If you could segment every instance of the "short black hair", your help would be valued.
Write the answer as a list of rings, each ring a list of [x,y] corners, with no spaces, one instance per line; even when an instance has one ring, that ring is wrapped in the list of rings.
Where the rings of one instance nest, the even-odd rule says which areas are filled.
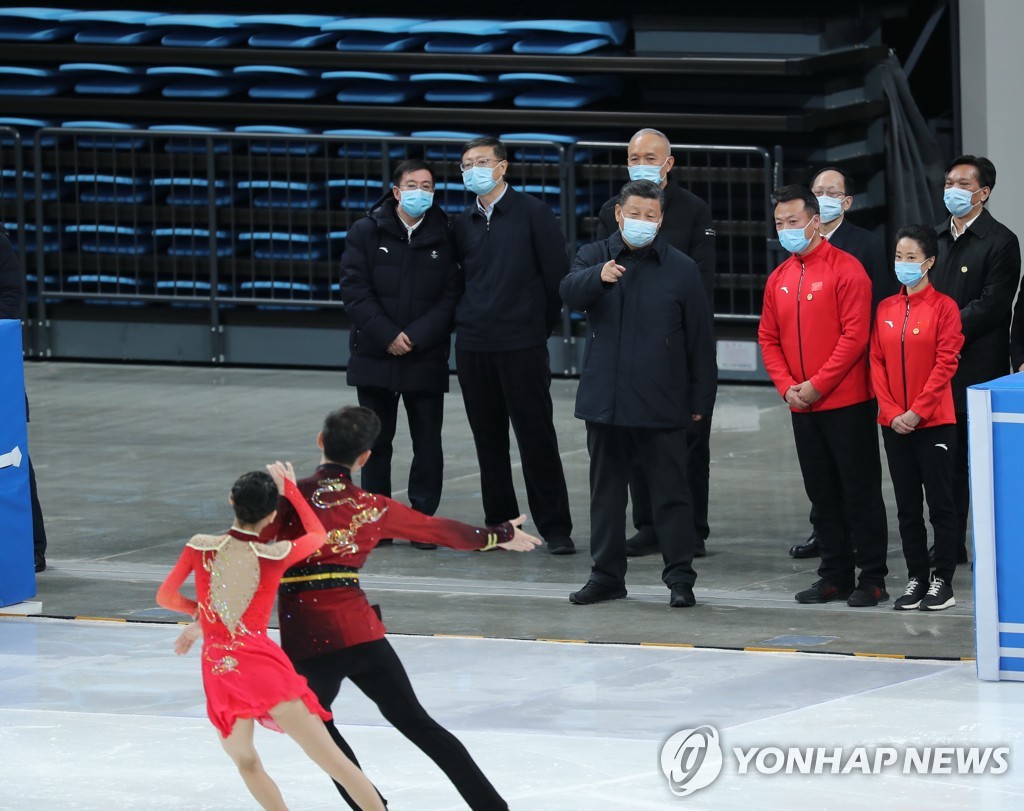
[[[370,409],[358,406],[346,406],[329,413],[325,419],[322,430],[324,455],[329,461],[346,466],[353,464],[359,455],[372,448],[381,430],[380,418]]]
[[[996,170],[994,165],[988,158],[971,155],[960,155],[950,162],[945,171],[946,176],[955,166],[962,165],[966,165],[974,167],[977,173],[979,186],[994,189],[996,181]]]
[[[789,202],[796,200],[802,200],[805,208],[812,216],[820,214],[820,207],[816,197],[808,188],[797,184],[792,184],[777,188],[773,195],[773,205]]]
[[[897,231],[895,239],[897,243],[904,238],[908,238],[916,242],[922,250],[926,258],[931,257],[936,257],[938,252],[938,242],[937,233],[933,227],[918,224],[904,225]]]
[[[843,179],[844,192],[846,196],[852,196],[854,193],[854,184],[850,175],[840,167],[832,165],[827,165],[817,170],[811,178],[811,184],[813,188],[813,181],[817,179],[821,174],[828,171],[832,171],[840,174]]]
[[[646,199],[653,199],[659,201],[659,206],[663,206],[663,190],[659,185],[649,180],[639,180],[637,181],[630,181],[625,184],[620,191],[616,202],[618,206],[623,207],[629,197],[638,197]]]
[[[475,148],[482,147],[487,147],[492,148],[495,156],[499,161],[507,160],[507,150],[505,146],[499,139],[489,136],[485,136],[472,139],[464,144],[460,155],[464,157],[467,152]]]
[[[432,183],[435,178],[434,172],[430,164],[425,161],[417,159],[411,159],[400,162],[395,168],[392,174],[392,183],[395,187],[399,185],[403,176],[409,173],[425,170],[430,173]]]
[[[242,475],[232,486],[231,495],[235,515],[239,522],[249,525],[254,525],[269,515],[277,508],[279,497],[277,485],[268,473],[261,471],[253,471]]]

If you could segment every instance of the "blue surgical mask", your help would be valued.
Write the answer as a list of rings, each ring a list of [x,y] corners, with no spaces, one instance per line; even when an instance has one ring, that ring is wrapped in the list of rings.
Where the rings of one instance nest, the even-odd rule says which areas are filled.
[[[819,204],[821,223],[829,223],[840,217],[843,213],[843,211],[841,199],[837,199],[827,196],[818,196],[817,200]]]
[[[925,263],[901,262],[895,262],[895,272],[899,282],[909,288],[918,284],[924,278],[924,272],[921,266]]]
[[[628,166],[629,177],[631,181],[647,180],[659,185],[662,181],[661,171],[667,162],[667,159],[661,166],[647,165],[645,164]]]
[[[623,239],[630,245],[636,248],[644,247],[651,243],[657,234],[660,222],[653,222],[625,217],[623,217],[623,225],[621,231]]]
[[[962,217],[969,213],[974,206],[972,201],[974,193],[968,190],[954,187],[944,190],[943,200],[948,211],[955,217]]]
[[[493,171],[494,167],[487,167],[475,166],[463,172],[463,181],[467,190],[479,196],[486,195],[496,187],[498,182],[493,179]]]
[[[424,214],[432,206],[434,194],[421,189],[413,189],[411,190],[400,190],[401,199],[400,204],[403,210],[412,217],[417,218]]]
[[[806,250],[812,240],[806,236],[807,224],[802,228],[785,229],[777,231],[779,240],[783,248],[791,253],[798,254]]]

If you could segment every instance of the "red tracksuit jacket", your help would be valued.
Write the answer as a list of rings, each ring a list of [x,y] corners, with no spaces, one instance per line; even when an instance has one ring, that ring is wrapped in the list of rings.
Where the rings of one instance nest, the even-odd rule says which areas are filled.
[[[899,294],[884,299],[879,305],[873,329],[870,353],[872,382],[879,406],[878,423],[889,428],[894,418],[910,410],[922,417],[919,429],[956,423],[951,383],[958,364],[958,356],[964,342],[959,309],[953,299],[930,286],[910,296],[904,287]]]
[[[766,283],[759,338],[765,367],[781,396],[791,387],[808,380],[823,396],[809,408],[811,412],[840,408],[871,400],[872,394],[867,359],[870,328],[872,287],[870,279],[859,261],[823,239],[814,250],[802,256],[792,255],[773,272]]]

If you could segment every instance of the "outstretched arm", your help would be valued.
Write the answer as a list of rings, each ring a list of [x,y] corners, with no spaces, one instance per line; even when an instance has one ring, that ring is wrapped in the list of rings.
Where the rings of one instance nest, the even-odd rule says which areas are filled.
[[[386,499],[387,509],[381,520],[381,532],[384,537],[398,537],[436,544],[460,550],[488,550],[500,547],[512,551],[529,551],[540,544],[539,539],[525,533],[519,528],[526,519],[522,515],[513,521],[507,521],[495,527],[475,527],[455,520],[425,515],[396,501]]]

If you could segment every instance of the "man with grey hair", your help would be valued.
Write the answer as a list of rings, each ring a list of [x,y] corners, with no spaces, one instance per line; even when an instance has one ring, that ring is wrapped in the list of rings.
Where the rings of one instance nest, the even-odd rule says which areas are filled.
[[[559,285],[562,298],[571,308],[587,312],[587,343],[574,414],[585,421],[590,458],[592,571],[586,584],[568,597],[573,604],[584,605],[626,597],[625,517],[629,469],[640,467],[649,484],[654,527],[664,561],[662,580],[669,587],[671,607],[687,607],[695,605],[693,559],[697,541],[687,477],[688,429],[711,414],[716,394],[717,374],[711,316],[695,262],[670,245],[659,232],[663,217],[661,188],[649,180],[627,182],[614,209],[618,229],[610,237],[580,248],[570,272]]]
[[[667,243],[692,259],[697,264],[709,307],[714,310],[715,231],[710,209],[706,202],[669,177],[674,164],[670,142],[666,135],[656,129],[644,128],[635,133],[628,144],[627,167],[631,181],[649,180],[657,184],[663,191],[663,219],[659,233]],[[693,424],[688,435],[688,480],[693,502],[694,523],[697,534],[696,557],[705,555],[705,542],[709,535],[708,508],[709,494],[711,413],[707,413],[702,420]],[[627,555],[642,556],[658,550],[658,539],[654,530],[648,482],[638,467],[630,475],[634,525],[637,531],[627,542]],[[605,239],[618,231],[615,215],[617,197],[605,202],[599,213],[597,239]]]

